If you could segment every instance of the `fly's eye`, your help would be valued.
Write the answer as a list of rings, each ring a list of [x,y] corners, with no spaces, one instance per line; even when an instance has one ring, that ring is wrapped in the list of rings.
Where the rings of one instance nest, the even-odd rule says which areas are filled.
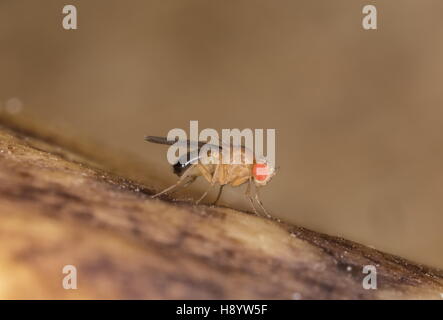
[[[268,167],[266,164],[262,163],[258,163],[253,165],[253,174],[254,178],[258,181],[263,181],[267,179],[269,174]]]

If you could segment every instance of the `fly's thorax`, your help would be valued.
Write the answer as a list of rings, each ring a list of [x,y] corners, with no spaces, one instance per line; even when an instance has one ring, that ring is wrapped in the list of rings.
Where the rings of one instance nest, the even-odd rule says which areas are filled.
[[[229,148],[227,147],[223,147],[221,151],[221,160],[222,164],[235,165],[252,165],[254,162],[254,154],[250,150],[245,148],[241,146],[233,146]]]

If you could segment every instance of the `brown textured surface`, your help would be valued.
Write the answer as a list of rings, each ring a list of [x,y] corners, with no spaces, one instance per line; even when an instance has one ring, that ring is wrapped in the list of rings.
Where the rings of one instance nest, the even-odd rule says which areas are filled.
[[[297,227],[229,209],[193,205],[189,203],[151,200],[147,188],[88,166],[76,155],[47,143],[0,128],[0,298],[258,298],[290,299],[296,297],[304,299],[428,298],[439,299],[443,288],[443,272],[420,266],[343,239],[328,236]],[[78,290],[64,290],[62,286],[62,267],[69,264],[76,265],[78,272]],[[378,273],[378,290],[364,290],[361,285],[363,277],[362,267],[369,264],[376,265]]]

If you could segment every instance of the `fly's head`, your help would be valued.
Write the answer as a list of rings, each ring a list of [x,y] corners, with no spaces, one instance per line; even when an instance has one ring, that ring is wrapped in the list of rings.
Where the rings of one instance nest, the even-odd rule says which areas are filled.
[[[252,173],[254,181],[256,186],[265,186],[272,178],[276,173],[276,170],[274,166],[270,163],[263,159],[262,159],[253,164]]]

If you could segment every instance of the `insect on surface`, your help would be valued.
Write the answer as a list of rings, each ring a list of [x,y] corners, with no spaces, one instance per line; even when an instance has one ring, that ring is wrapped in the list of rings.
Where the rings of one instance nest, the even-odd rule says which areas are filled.
[[[259,195],[259,188],[265,186],[272,178],[276,172],[274,167],[264,159],[260,160],[256,159],[253,152],[243,146],[228,146],[230,149],[229,158],[242,159],[239,163],[236,161],[223,161],[223,158],[226,154],[223,149],[223,142],[219,145],[210,144],[200,141],[195,144],[198,149],[198,151],[193,158],[191,151],[181,157],[173,166],[174,173],[180,177],[177,182],[164,190],[152,196],[154,198],[170,192],[179,187],[185,187],[191,184],[200,176],[204,177],[211,185],[196,202],[196,204],[200,203],[214,186],[219,185],[219,191],[215,201],[212,203],[215,205],[221,196],[224,186],[229,185],[233,187],[237,187],[246,183],[248,184],[245,193],[255,213],[259,215],[254,204],[254,199],[267,217],[271,216],[264,207]],[[164,137],[146,136],[145,141],[159,144],[172,145],[180,143],[189,147],[192,141],[186,140],[177,140],[171,141]],[[200,152],[203,147],[210,147],[208,152]],[[206,161],[202,161],[202,153],[207,156]]]

